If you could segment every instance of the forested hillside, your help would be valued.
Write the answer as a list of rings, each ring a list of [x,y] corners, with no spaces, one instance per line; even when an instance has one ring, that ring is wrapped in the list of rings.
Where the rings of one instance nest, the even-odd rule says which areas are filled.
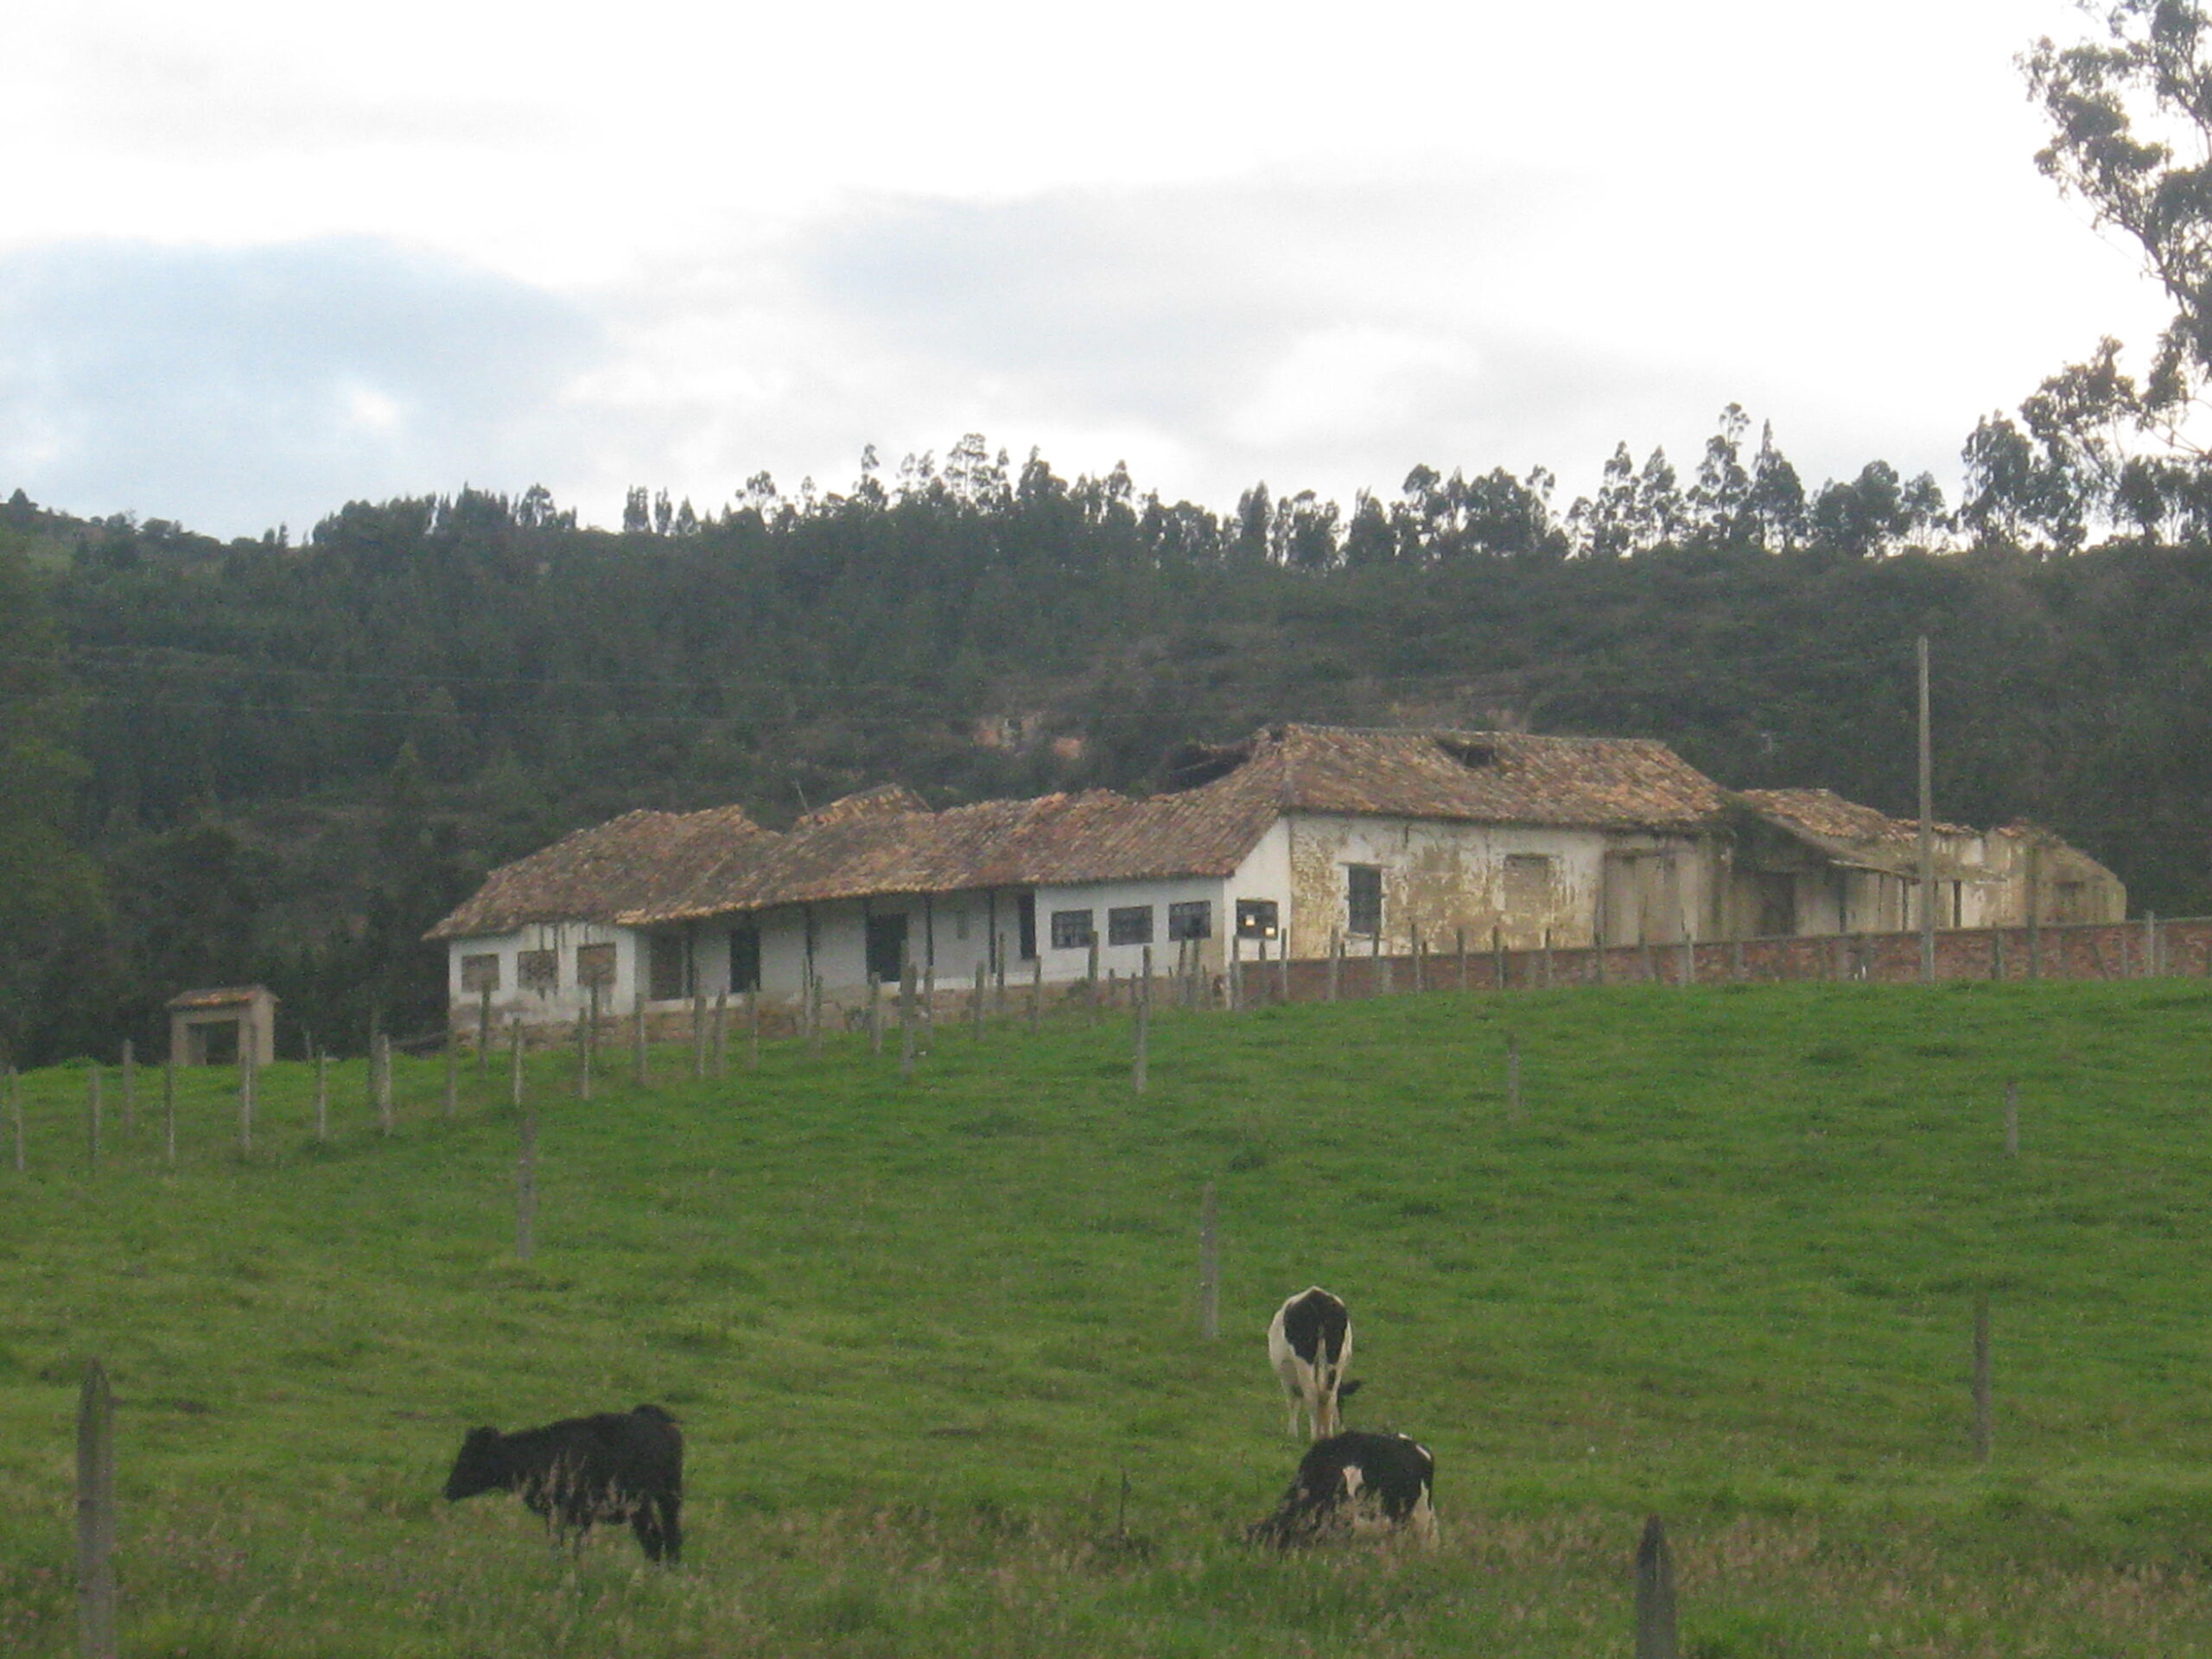
[[[897,779],[938,804],[1092,784],[1141,790],[1168,744],[1282,720],[1437,723],[1660,737],[1727,785],[1824,785],[1895,812],[1913,810],[1912,639],[1933,639],[1938,810],[1980,823],[2032,817],[2113,864],[2140,906],[2171,914],[2212,909],[2212,544],[2132,540],[2080,552],[2051,524],[1959,512],[1879,464],[1808,497],[1770,441],[1739,461],[1745,421],[1732,410],[1687,488],[1661,457],[1607,469],[1611,496],[1554,513],[1548,479],[1414,473],[1397,498],[1334,505],[1256,488],[1228,516],[1141,494],[1126,474],[1065,481],[1039,458],[1015,468],[976,439],[840,494],[780,495],[765,476],[715,515],[634,492],[620,533],[580,527],[542,491],[347,505],[305,537],[219,543],[161,520],[79,522],[16,499],[0,509],[0,740],[9,776],[0,823],[11,959],[3,1040],[24,1058],[154,1039],[160,1001],[182,985],[264,978],[321,1042],[358,1047],[373,1006],[403,1033],[435,1017],[436,959],[415,940],[489,866],[620,810],[739,802],[772,824],[858,785]]]

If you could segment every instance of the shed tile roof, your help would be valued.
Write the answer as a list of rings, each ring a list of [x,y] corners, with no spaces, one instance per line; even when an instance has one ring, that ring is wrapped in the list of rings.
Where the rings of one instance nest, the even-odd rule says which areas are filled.
[[[1765,821],[1841,865],[1918,879],[1918,821],[1896,818],[1821,788],[1739,791],[1738,798]],[[1993,873],[1962,861],[1952,851],[1937,849],[1934,861],[1936,874],[1943,880],[1991,880]],[[1937,820],[1930,825],[1934,835],[1950,840],[1977,838],[1979,833],[1970,827]]]
[[[434,940],[505,932],[529,924],[568,921],[611,923],[624,911],[647,902],[747,842],[766,835],[740,807],[728,806],[687,814],[636,810],[599,825],[573,832],[539,851],[493,871],[478,892],[425,936]]]
[[[1523,734],[1439,731],[1370,731],[1293,725],[1255,739],[1253,764],[1279,775],[1281,804],[1300,810],[1554,826],[1688,830],[1707,823],[1724,806],[1724,791],[1655,740],[1540,736]]]
[[[985,803],[937,812],[895,785],[861,792],[808,815],[785,835],[762,830],[736,809],[683,816],[632,812],[494,872],[483,890],[432,931],[436,939],[505,931],[527,922],[580,918],[644,926],[786,905],[861,897],[1232,873],[1283,811],[1306,811],[1523,824],[1690,830],[1712,820],[1726,799],[1718,787],[1657,741],[1498,734],[1370,731],[1295,725],[1268,728],[1236,745],[1186,749],[1170,764],[1170,791],[1137,800],[1105,791]]]

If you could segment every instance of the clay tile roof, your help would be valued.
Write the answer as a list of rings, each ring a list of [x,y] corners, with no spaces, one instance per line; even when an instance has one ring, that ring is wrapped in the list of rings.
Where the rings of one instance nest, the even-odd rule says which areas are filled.
[[[1890,817],[1878,810],[1849,801],[1824,788],[1739,791],[1737,798],[1768,823],[1843,865],[1916,879],[1919,873],[1917,855],[1918,822]],[[1988,880],[1993,873],[1963,863],[1948,850],[1934,859],[1937,874],[1946,880]],[[1970,827],[1937,821],[1930,826],[1936,836],[1973,838],[1977,833]]]
[[[1539,736],[1522,734],[1419,730],[1370,731],[1291,725],[1256,743],[1253,764],[1279,773],[1284,805],[1303,810],[1566,827],[1688,829],[1709,823],[1726,804],[1720,788],[1656,740]]]
[[[200,988],[186,991],[168,1000],[165,1006],[171,1010],[184,1011],[243,1006],[258,998],[265,998],[273,1003],[277,1001],[264,987],[257,984],[249,986]]]
[[[1738,793],[1761,815],[1781,826],[1839,841],[1872,844],[1917,842],[1918,820],[1901,820],[1844,798],[1827,788],[1748,790]],[[1977,833],[1969,827],[1939,821],[1931,825],[1935,834],[1969,836]]]
[[[740,807],[728,806],[688,814],[635,810],[592,828],[574,832],[540,851],[493,871],[477,893],[437,925],[426,937],[434,940],[504,932],[531,923],[562,921],[612,922],[617,915],[725,858],[734,846],[765,834]]]
[[[927,812],[929,808],[920,798],[900,785],[885,784],[845,796],[800,817],[793,830],[803,830],[855,819]]]

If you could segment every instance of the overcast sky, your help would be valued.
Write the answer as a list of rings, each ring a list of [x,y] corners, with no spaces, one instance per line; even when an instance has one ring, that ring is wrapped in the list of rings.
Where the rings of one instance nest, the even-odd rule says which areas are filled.
[[[544,483],[591,522],[614,522],[630,483],[719,507],[756,471],[844,488],[870,442],[889,464],[977,429],[1019,458],[1036,445],[1067,476],[1127,461],[1140,486],[1227,508],[1247,485],[1393,494],[1412,465],[1558,472],[1563,508],[1622,440],[1690,467],[1727,401],[1767,421],[1810,486],[1878,456],[1955,487],[1960,442],[2106,332],[2146,343],[2160,315],[2134,259],[2035,173],[2040,132],[2013,60],[2037,35],[2079,35],[2087,20],[2046,0],[1708,0],[1459,4],[983,3],[698,8],[387,0],[375,7],[26,0],[0,51],[0,488],[87,515],[132,510],[225,536],[308,525],[348,499]]]

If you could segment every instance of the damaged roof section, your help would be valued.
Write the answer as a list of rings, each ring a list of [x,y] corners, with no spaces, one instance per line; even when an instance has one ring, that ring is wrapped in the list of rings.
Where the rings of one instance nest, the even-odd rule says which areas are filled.
[[[1719,787],[1656,741],[1448,731],[1363,730],[1294,725],[1263,733],[1247,764],[1232,779],[1259,772],[1275,780],[1279,804],[1284,810],[1522,825],[1688,830],[1707,826],[1722,809],[1726,798]]]
[[[884,785],[847,797],[804,816],[787,834],[764,830],[736,807],[687,815],[635,811],[494,871],[480,892],[431,931],[435,939],[505,931],[526,924],[569,919],[641,926],[844,898],[1231,874],[1282,813],[1300,811],[1561,827],[1694,830],[1713,821],[1726,801],[1718,787],[1657,741],[1433,731],[1368,731],[1287,724],[1267,728],[1235,745],[1188,746],[1168,758],[1163,792],[1141,799],[1103,791],[980,804],[936,812],[903,786]]]
[[[1771,789],[1741,791],[1735,796],[1761,820],[1839,866],[1916,879],[1919,876],[1918,820],[1902,820],[1847,800],[1826,789]],[[1986,880],[2000,879],[1995,872],[1952,855],[1938,846],[1934,859],[1936,874],[1943,880]],[[1978,839],[1980,832],[1967,826],[1939,821],[1931,825],[1933,835],[1944,840]]]

